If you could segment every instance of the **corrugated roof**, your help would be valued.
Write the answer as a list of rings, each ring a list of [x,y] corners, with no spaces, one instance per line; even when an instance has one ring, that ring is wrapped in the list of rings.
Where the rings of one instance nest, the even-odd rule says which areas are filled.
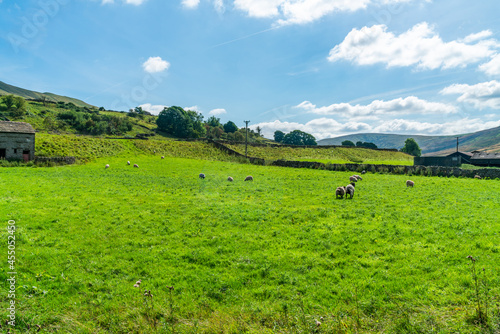
[[[472,158],[473,159],[499,159],[500,161],[500,153],[491,153],[481,152],[479,153],[475,153]]]
[[[13,133],[35,133],[35,132],[31,124],[23,122],[0,121],[0,133],[4,132]]]

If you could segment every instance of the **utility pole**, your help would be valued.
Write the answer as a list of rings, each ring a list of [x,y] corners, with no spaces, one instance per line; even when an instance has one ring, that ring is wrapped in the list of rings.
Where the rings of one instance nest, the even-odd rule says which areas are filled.
[[[457,141],[457,153],[459,150],[459,137],[456,137]]]
[[[244,121],[246,125],[246,129],[245,144],[245,156],[247,159],[247,152],[248,136],[248,123],[251,121]]]

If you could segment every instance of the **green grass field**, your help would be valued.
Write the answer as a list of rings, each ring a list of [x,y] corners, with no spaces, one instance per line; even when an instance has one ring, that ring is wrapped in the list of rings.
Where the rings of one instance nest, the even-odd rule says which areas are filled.
[[[500,280],[498,266],[500,262],[500,181],[412,176],[416,188],[406,188],[404,175],[366,174],[356,187],[354,200],[335,200],[335,187],[347,184],[350,173],[262,166],[200,159],[210,157],[194,147],[189,155],[196,155],[199,160],[182,158],[132,154],[124,150],[119,157],[100,158],[85,165],[48,168],[0,168],[0,211],[4,258],[0,271],[3,330],[9,301],[7,252],[8,220],[15,220],[16,318],[15,333],[36,333],[38,324],[42,333],[497,333],[500,329]],[[482,326],[478,322],[475,286],[468,254],[477,259],[482,309],[488,308],[488,322]],[[141,167],[136,169],[126,164],[127,159]],[[243,182],[247,174],[254,177],[254,182]],[[229,175],[236,180],[231,183],[225,180]],[[133,287],[140,278],[140,288]],[[197,178],[203,171],[205,180]]]
[[[407,165],[413,165],[413,156],[401,152],[397,152],[346,147],[324,148],[320,147],[316,148],[288,147],[253,146],[247,146],[248,156],[262,158],[268,160],[288,160],[321,162],[327,164],[359,163],[374,164]],[[236,151],[243,154],[245,153],[245,144],[226,145]]]

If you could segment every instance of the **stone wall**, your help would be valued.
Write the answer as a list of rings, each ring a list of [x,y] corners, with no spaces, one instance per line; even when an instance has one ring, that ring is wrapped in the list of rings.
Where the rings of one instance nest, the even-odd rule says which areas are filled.
[[[76,162],[76,158],[74,157],[69,156],[65,157],[46,157],[36,156],[35,159],[35,163],[52,162],[59,165],[62,164],[75,164]]]
[[[0,135],[0,149],[5,149],[5,159],[10,160],[23,160],[23,151],[29,151],[29,160],[33,160],[35,156],[35,133],[30,133],[24,134],[18,133],[2,132]]]

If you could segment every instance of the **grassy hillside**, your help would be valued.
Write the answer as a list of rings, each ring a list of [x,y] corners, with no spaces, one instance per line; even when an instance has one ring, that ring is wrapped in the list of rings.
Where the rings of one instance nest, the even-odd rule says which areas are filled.
[[[344,148],[342,147],[325,149],[320,147],[316,148],[286,147],[255,146],[248,146],[248,156],[257,157],[269,160],[284,160],[307,161],[313,161],[327,163],[362,163],[381,164],[404,165],[413,165],[413,156],[400,152],[381,151],[362,148]],[[236,151],[243,154],[245,153],[245,144],[237,145],[226,145]]]
[[[201,160],[136,155],[129,158],[141,168],[127,167],[124,157],[100,159],[86,165],[50,168],[8,168],[1,172],[0,216],[3,225],[1,238],[7,242],[7,220],[15,220],[16,320],[15,333],[36,333],[39,325],[42,333],[402,333],[498,333],[500,329],[500,311],[494,300],[500,296],[499,256],[500,252],[499,221],[491,218],[500,216],[500,182],[471,179],[414,177],[415,188],[405,188],[406,176],[368,174],[357,184],[354,200],[334,200],[334,187],[347,184],[350,173],[270,167]],[[488,321],[483,325],[478,323],[475,283],[469,255],[476,259],[481,308],[488,306]],[[5,264],[0,271],[0,288],[9,291]],[[246,175],[254,175],[254,182],[243,182]],[[200,171],[208,175],[204,181],[198,178]],[[1,298],[5,306],[9,301],[5,292]],[[3,319],[8,317],[4,306],[0,312]],[[236,180],[231,183],[225,180],[230,174]],[[140,288],[133,287],[140,280]]]
[[[465,134],[450,136],[429,136],[409,135],[375,134],[370,133],[350,135],[327,139],[319,140],[318,145],[341,145],[342,141],[349,140],[355,143],[358,141],[375,143],[380,148],[395,148],[399,149],[403,147],[407,138],[414,138],[422,150],[422,154],[445,155],[456,151],[456,137],[459,137],[459,149],[462,151],[468,151],[479,150],[491,152],[500,152],[500,127],[498,127],[469,134]]]
[[[45,100],[49,102],[57,102],[72,103],[77,106],[84,107],[93,107],[93,106],[83,101],[73,98],[59,95],[51,93],[42,93],[25,89],[18,87],[10,85],[0,81],[0,95],[7,95],[11,94],[15,95],[20,96],[26,99],[37,100]]]

